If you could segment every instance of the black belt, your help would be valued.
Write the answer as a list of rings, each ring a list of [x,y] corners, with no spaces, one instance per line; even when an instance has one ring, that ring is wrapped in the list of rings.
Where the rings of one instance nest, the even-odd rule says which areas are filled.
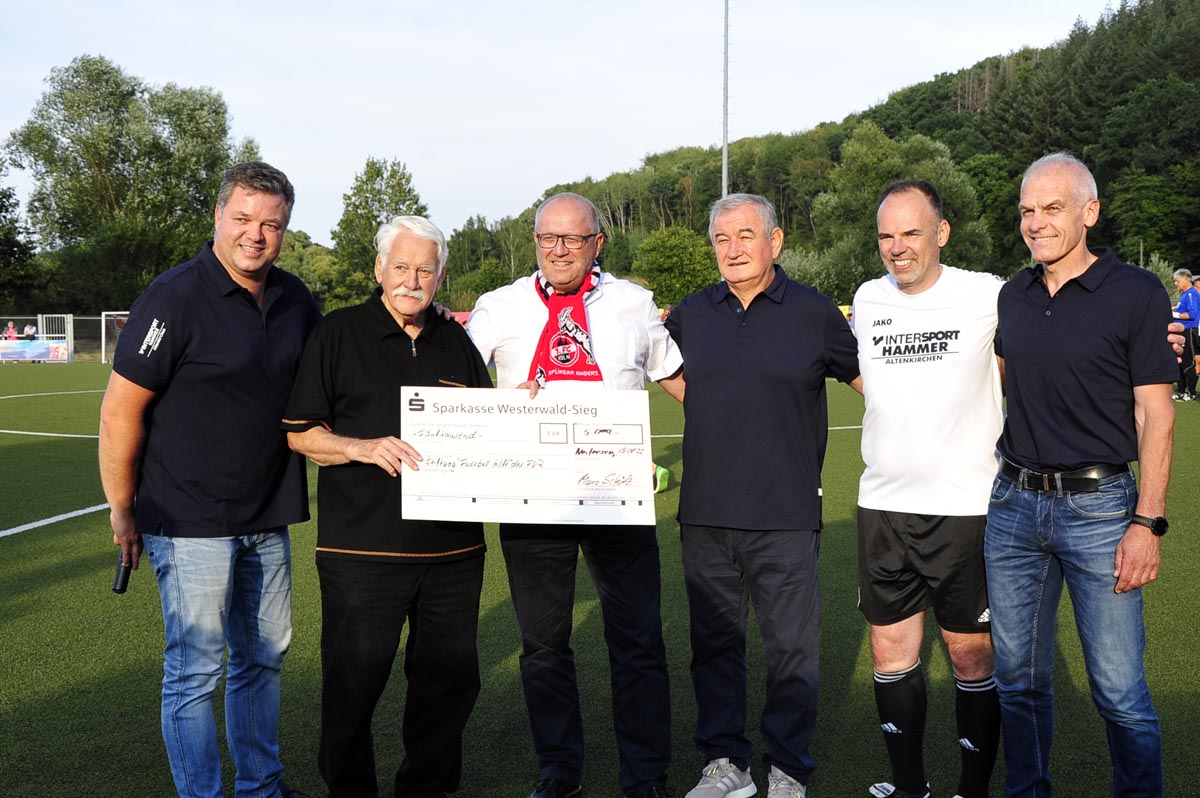
[[[1130,472],[1128,464],[1100,464],[1070,471],[1055,473],[1044,473],[1022,468],[1001,458],[1000,473],[1018,483],[1023,489],[1045,491],[1098,492],[1099,488],[1099,481],[1104,478]]]

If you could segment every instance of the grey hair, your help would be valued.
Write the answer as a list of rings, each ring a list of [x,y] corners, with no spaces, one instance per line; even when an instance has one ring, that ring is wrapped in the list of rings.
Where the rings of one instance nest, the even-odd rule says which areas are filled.
[[[424,216],[396,216],[380,227],[374,239],[378,256],[385,260],[397,235],[402,231],[407,231],[420,238],[434,242],[438,245],[438,276],[441,277],[445,270],[448,256],[448,248],[445,237],[441,230]]]
[[[1086,165],[1076,157],[1064,151],[1058,151],[1046,155],[1033,162],[1024,172],[1021,185],[1022,189],[1031,175],[1045,168],[1059,167],[1073,172],[1076,179],[1072,181],[1076,199],[1083,203],[1098,199],[1097,185],[1094,177]]]
[[[713,235],[713,231],[717,218],[724,213],[746,205],[751,205],[757,208],[761,217],[763,225],[763,233],[768,236],[778,227],[777,214],[774,206],[766,197],[747,193],[733,193],[717,200],[710,208],[708,233],[711,241]]]
[[[1176,270],[1173,275],[1176,279],[1182,277],[1188,279],[1190,282],[1193,278],[1193,274],[1187,269],[1181,268]]]
[[[539,204],[535,213],[535,232],[537,228],[544,209],[552,203],[561,199],[570,199],[578,202],[588,209],[591,220],[591,234],[597,234],[601,232],[600,214],[594,203],[584,196],[571,192],[562,192],[551,196]]]
[[[222,208],[227,204],[235,189],[239,186],[249,191],[284,197],[286,203],[289,221],[294,204],[295,194],[293,186],[282,171],[264,162],[258,161],[237,163],[224,172],[218,192],[216,204],[218,208]]]

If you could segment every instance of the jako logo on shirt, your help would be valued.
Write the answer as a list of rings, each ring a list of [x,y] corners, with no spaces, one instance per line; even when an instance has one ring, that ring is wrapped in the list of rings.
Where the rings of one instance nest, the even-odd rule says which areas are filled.
[[[165,325],[156,318],[153,319],[149,329],[138,351],[138,354],[148,356],[156,350],[163,339],[165,335]]]

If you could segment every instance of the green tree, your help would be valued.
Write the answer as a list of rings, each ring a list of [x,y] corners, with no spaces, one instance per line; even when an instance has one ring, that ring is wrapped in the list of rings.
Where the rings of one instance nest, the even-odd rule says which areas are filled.
[[[221,177],[234,155],[254,154],[256,147],[251,140],[235,145],[229,135],[226,104],[212,89],[147,85],[103,57],[85,55],[50,73],[46,89],[26,123],[11,133],[4,147],[15,165],[32,172],[35,183],[27,210],[43,251],[47,283],[56,287],[60,302],[77,312],[127,307],[153,275],[193,255],[212,230],[212,210]]]
[[[1107,211],[1115,224],[1117,235],[1116,251],[1127,260],[1137,262],[1141,252],[1156,252],[1167,261],[1186,264],[1200,246],[1200,158],[1173,166],[1163,174],[1153,175],[1135,167],[1126,170],[1110,187],[1111,200]]]
[[[13,188],[0,185],[0,314],[11,314],[22,310],[28,311],[33,309],[34,295],[41,282],[34,261],[34,248],[27,238],[27,233],[19,218],[19,201]],[[0,178],[4,177],[6,171],[4,162],[0,159]]]
[[[1200,136],[1200,86],[1170,74],[1166,79],[1151,80],[1140,85],[1125,96],[1122,103],[1112,108],[1105,118],[1098,144],[1084,148],[1084,158],[1096,164],[1097,181],[1106,182],[1117,177],[1118,173],[1127,167],[1134,167],[1152,175],[1162,174],[1171,166],[1194,156]]]
[[[315,243],[306,232],[287,230],[279,256],[276,261],[276,266],[296,275],[305,283],[323,311],[335,309],[335,300],[331,298],[341,273],[341,268],[331,249]],[[365,291],[357,298],[360,302],[366,295]],[[353,304],[348,300],[345,304]]]
[[[339,261],[353,269],[362,269],[364,263],[370,262],[372,269],[375,258],[374,238],[380,226],[397,215],[428,216],[429,212],[413,184],[411,175],[404,164],[397,160],[389,161],[368,156],[362,171],[356,174],[350,191],[343,195],[343,212],[336,227],[331,232],[335,252]]]
[[[454,230],[448,240],[449,253],[446,269],[446,289],[453,293],[455,281],[469,273],[480,268],[488,259],[497,260],[497,248],[492,231],[485,217],[480,214],[467,219],[461,228]]]
[[[833,190],[819,196],[814,205],[817,227],[817,243],[825,261],[816,272],[823,280],[813,285],[842,304],[850,302],[857,285],[882,273],[876,237],[875,217],[879,192],[892,182],[903,179],[923,179],[933,183],[942,197],[945,215],[953,228],[949,243],[943,253],[943,261],[959,267],[980,270],[996,268],[990,257],[991,244],[985,220],[979,217],[975,191],[968,176],[953,164],[947,146],[917,133],[900,142],[891,139],[873,122],[862,122],[842,148],[842,160],[831,176]]]
[[[452,290],[446,290],[443,295],[448,301],[451,309],[467,311],[473,308],[478,298],[485,293],[507,285],[511,282],[506,267],[497,259],[488,256],[480,266],[457,279]]]
[[[508,276],[508,283],[532,271],[536,262],[535,245],[533,241],[533,218],[534,212],[532,208],[515,217],[505,217],[492,224],[492,237],[495,242],[500,261]]]
[[[690,229],[681,227],[668,227],[649,233],[638,248],[632,271],[634,275],[644,278],[649,284],[659,304],[675,304],[691,293],[716,281],[718,274],[713,250],[705,238]]]
[[[380,226],[397,215],[428,216],[429,212],[412,183],[411,175],[403,163],[368,157],[363,171],[356,175],[350,191],[343,195],[344,208],[338,223],[331,233],[334,244],[334,256],[338,264],[338,273],[326,296],[326,307],[331,309],[363,301],[373,288],[376,253],[374,238]]]

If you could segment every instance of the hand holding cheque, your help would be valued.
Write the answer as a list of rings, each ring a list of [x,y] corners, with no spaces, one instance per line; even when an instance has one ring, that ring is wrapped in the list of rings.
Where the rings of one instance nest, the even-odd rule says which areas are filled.
[[[406,518],[560,524],[655,524],[648,399],[645,391],[553,390],[531,399],[528,391],[416,387],[402,389],[401,424],[405,439],[420,453],[419,470],[405,472],[402,490],[402,512]]]

